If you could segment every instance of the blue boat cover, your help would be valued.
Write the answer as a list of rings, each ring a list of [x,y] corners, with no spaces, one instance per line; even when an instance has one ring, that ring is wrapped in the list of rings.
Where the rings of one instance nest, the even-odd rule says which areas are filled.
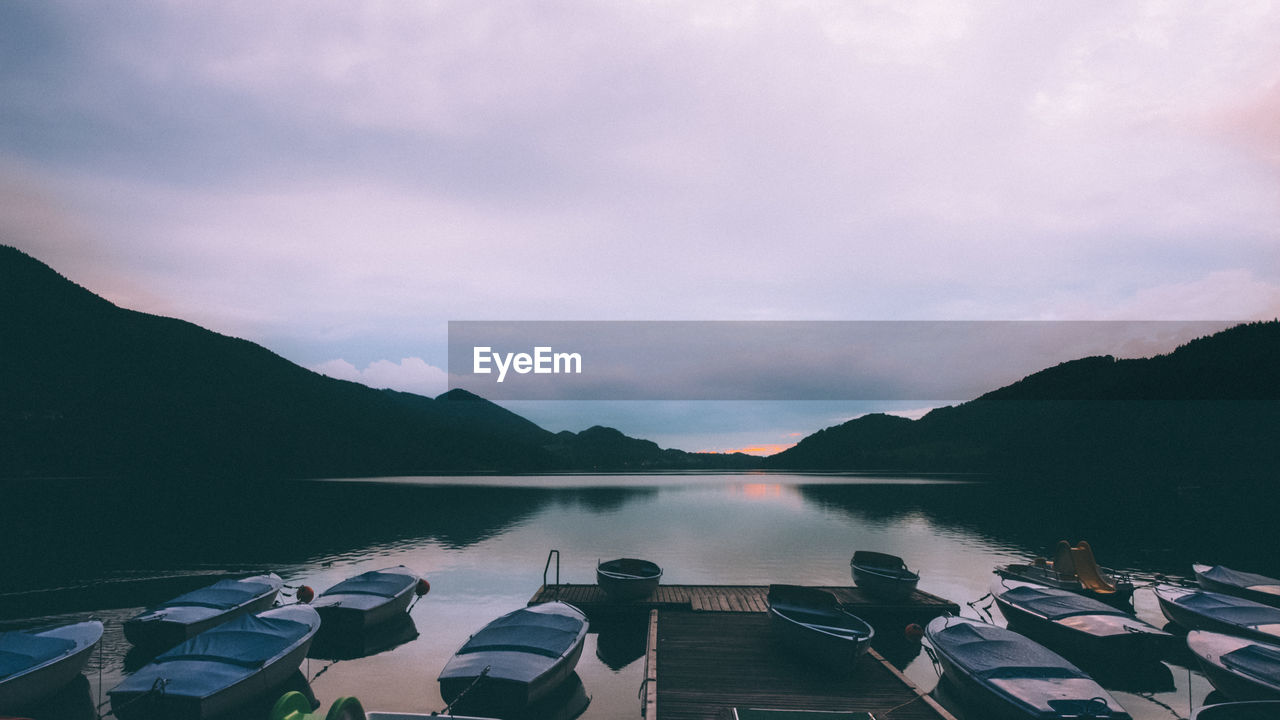
[[[1244,588],[1261,585],[1268,586],[1280,585],[1280,580],[1258,574],[1234,570],[1221,566],[1215,566],[1200,574],[1212,581],[1228,585]]]
[[[412,577],[401,573],[390,573],[375,571],[370,571],[343,581],[325,591],[322,596],[337,594],[355,594],[370,595],[382,597],[393,597],[404,590],[406,586],[414,584],[416,580]]]
[[[1052,620],[1078,615],[1116,615],[1125,616],[1126,614],[1099,601],[1074,592],[1044,587],[1026,586],[1016,586],[1000,594],[1001,598],[1016,606],[1021,607]]]
[[[260,667],[266,661],[278,655],[307,634],[311,628],[306,624],[280,618],[265,618],[253,615],[243,615],[202,633],[155,658],[156,663],[183,661],[196,661],[219,662],[250,668]]]
[[[1221,658],[1222,663],[1227,667],[1275,686],[1280,684],[1280,649],[1275,649],[1258,645],[1247,645],[1239,649],[1225,654]]]
[[[1082,677],[1081,672],[1050,650],[1011,631],[991,625],[962,622],[949,625],[934,635],[935,641],[958,664],[974,675],[986,678],[1069,678]]]
[[[1238,626],[1256,626],[1280,623],[1280,608],[1271,607],[1243,599],[1221,594],[1196,591],[1171,599],[1175,604],[1202,615]]]
[[[0,679],[6,678],[44,663],[63,654],[76,647],[76,643],[69,639],[37,635],[19,631],[0,632]]]
[[[271,589],[268,584],[233,580],[221,580],[209,586],[179,596],[162,604],[160,607],[189,606],[207,607],[214,609],[228,609],[233,608]]]
[[[580,619],[562,615],[518,610],[493,621],[469,639],[456,654],[461,655],[485,651],[504,651],[530,653],[553,658],[560,657],[574,645],[583,625]]]

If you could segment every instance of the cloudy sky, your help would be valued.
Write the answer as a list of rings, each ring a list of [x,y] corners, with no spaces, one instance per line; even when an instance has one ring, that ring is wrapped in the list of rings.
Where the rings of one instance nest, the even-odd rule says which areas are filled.
[[[449,320],[1238,320],[1280,316],[1280,6],[1273,2],[727,2],[173,2],[0,4],[0,243],[16,246],[121,306],[177,317],[263,345],[300,364],[342,377],[432,394],[443,390]],[[685,450],[783,444],[863,409],[820,403],[821,410],[686,405],[521,403],[517,410],[555,431],[604,422]]]

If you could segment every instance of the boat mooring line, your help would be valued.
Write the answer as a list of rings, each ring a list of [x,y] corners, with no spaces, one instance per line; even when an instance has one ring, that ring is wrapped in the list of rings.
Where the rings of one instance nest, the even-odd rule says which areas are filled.
[[[909,700],[891,708],[885,711],[876,710],[877,713],[882,713],[886,716],[890,715],[900,709],[923,699],[927,695],[923,694],[917,694],[916,696]]]
[[[486,678],[491,669],[491,665],[486,665],[472,682],[457,695],[452,702],[448,703],[441,714],[445,716],[451,716],[453,707],[458,703],[464,699],[467,694],[483,680]]]
[[[941,679],[942,671],[941,664],[933,648],[929,644],[921,643],[922,648],[930,658],[934,670],[937,676]]]
[[[99,657],[98,666],[98,680],[97,695],[98,703],[95,709],[95,715],[101,720],[102,695],[103,681],[103,666],[104,662],[103,653],[104,653],[103,644],[100,637],[98,645],[98,653]]]
[[[322,675],[334,665],[341,661],[336,659],[330,661],[313,676],[309,679],[308,683],[312,682]],[[310,659],[308,656],[307,661],[309,670]]]
[[[163,698],[165,694],[165,687],[168,681],[166,678],[157,678],[153,683],[151,688],[146,692],[134,698],[121,706],[119,709],[125,709],[156,694]],[[112,709],[105,714],[100,714],[99,717],[104,718],[114,715],[118,718],[117,711],[113,704]]]
[[[1175,718],[1182,720],[1184,716],[1179,713],[1170,706],[1155,698],[1153,693],[1148,691],[1133,693],[1146,700],[1167,710]]]
[[[971,602],[965,603],[981,616],[985,615],[986,619],[990,622],[994,622],[994,619],[990,612],[990,609],[994,603],[994,597],[989,591],[988,593]],[[987,598],[991,598],[991,602],[981,608],[976,605]]]

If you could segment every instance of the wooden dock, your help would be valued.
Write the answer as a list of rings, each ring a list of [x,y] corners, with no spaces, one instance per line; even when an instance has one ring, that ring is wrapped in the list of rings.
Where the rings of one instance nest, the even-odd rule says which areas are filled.
[[[529,604],[558,600],[576,605],[591,617],[605,619],[648,614],[642,710],[645,720],[722,720],[732,707],[798,710],[871,712],[877,720],[956,720],[873,648],[847,672],[823,671],[779,643],[768,628],[767,587],[663,585],[647,598],[627,603],[611,603],[595,585],[551,585],[538,589]],[[900,638],[906,622],[927,623],[930,618],[949,612],[958,614],[958,607],[945,599],[919,591],[903,603],[883,603],[852,587],[825,587],[841,601],[870,622],[889,639]]]
[[[678,610],[697,612],[767,612],[768,586],[699,585],[661,585],[648,597],[640,600],[621,603],[610,601],[595,584],[549,584],[541,587],[530,600],[529,605],[556,600],[572,604],[585,612],[589,618],[610,615],[644,613],[654,609],[667,611]],[[958,605],[943,598],[918,590],[903,602],[886,602],[867,595],[856,587],[826,586],[820,588],[833,593],[838,600],[856,613],[893,618],[923,624],[934,617],[947,613],[959,614]]]

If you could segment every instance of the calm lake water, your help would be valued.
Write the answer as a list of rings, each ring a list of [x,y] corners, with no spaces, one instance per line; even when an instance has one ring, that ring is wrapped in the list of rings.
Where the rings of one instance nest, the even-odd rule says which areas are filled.
[[[957,602],[968,617],[978,613],[966,604],[987,594],[992,566],[1048,553],[1058,539],[1089,540],[1102,564],[1133,573],[1139,585],[1163,576],[1186,580],[1193,560],[1280,575],[1273,502],[1244,504],[1211,489],[1127,497],[1120,478],[1104,492],[1062,486],[1050,491],[952,478],[777,474],[653,475],[392,478],[288,482],[231,488],[66,480],[0,484],[7,528],[4,564],[0,569],[0,629],[99,617],[107,626],[102,647],[79,682],[35,719],[91,717],[110,689],[145,660],[130,653],[119,624],[146,606],[213,581],[219,573],[275,571],[290,585],[306,584],[319,591],[355,573],[404,563],[427,577],[432,589],[411,611],[412,622],[345,654],[373,652],[361,658],[307,660],[299,674],[326,709],[337,696],[354,695],[369,709],[429,712],[443,709],[435,677],[454,650],[473,632],[498,615],[523,606],[541,584],[549,549],[559,549],[563,583],[593,583],[596,560],[624,556],[651,558],[665,568],[664,583],[850,585],[848,562],[854,549],[875,549],[900,555],[921,572],[921,589]],[[591,701],[582,718],[637,718],[640,711],[642,628],[612,627],[590,635],[577,673]],[[1141,689],[1113,693],[1137,719],[1187,716],[1213,689],[1197,672],[1167,664],[1168,672]],[[909,678],[931,689],[938,679],[924,654],[904,662]],[[1165,623],[1148,588],[1135,595],[1139,617],[1160,626]]]

